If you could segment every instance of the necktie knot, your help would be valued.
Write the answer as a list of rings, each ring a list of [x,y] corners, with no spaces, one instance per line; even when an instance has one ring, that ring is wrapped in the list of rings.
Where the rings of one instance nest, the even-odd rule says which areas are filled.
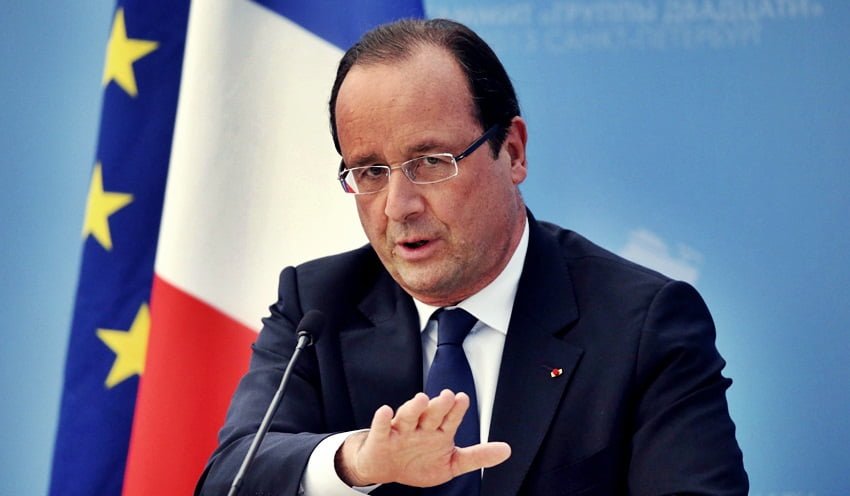
[[[452,309],[444,309],[439,312],[437,316],[438,324],[438,346],[449,345],[455,345],[460,346],[476,322],[476,318],[461,308],[456,308]]]

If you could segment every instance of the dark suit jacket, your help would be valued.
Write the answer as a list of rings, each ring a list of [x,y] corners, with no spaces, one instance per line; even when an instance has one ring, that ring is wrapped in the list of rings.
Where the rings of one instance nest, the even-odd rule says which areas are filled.
[[[530,218],[529,245],[504,348],[489,438],[509,442],[513,453],[508,461],[484,472],[481,495],[644,495],[685,494],[746,495],[748,484],[724,394],[731,382],[720,374],[725,363],[716,350],[714,325],[702,300],[691,286],[671,280],[601,249],[575,233]],[[329,329],[297,365],[285,397],[241,490],[242,495],[295,495],[305,466],[314,446],[330,433],[369,427],[374,411],[385,403],[395,408],[418,392],[423,386],[419,321],[412,300],[389,276],[369,246],[282,271],[278,298],[254,346],[250,369],[235,394],[217,448],[199,484],[205,494],[224,494],[249,445],[295,346],[294,328],[306,310],[319,309],[329,317]],[[379,487],[373,494],[419,494],[419,490],[392,484]],[[552,378],[551,369],[563,369],[563,374]]]

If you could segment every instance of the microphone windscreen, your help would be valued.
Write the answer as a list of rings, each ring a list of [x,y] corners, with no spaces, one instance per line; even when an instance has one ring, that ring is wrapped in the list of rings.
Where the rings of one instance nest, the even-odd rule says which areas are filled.
[[[327,320],[325,316],[321,311],[315,310],[309,310],[304,316],[299,323],[296,332],[299,336],[302,332],[307,333],[311,336],[311,345],[319,339],[327,324]]]

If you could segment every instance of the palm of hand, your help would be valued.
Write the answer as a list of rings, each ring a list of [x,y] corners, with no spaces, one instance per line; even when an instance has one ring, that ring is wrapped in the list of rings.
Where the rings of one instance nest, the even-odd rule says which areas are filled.
[[[495,465],[507,459],[510,454],[510,447],[504,443],[486,443],[464,448],[455,447],[454,436],[469,405],[469,397],[463,393],[455,394],[447,390],[431,400],[421,392],[402,405],[394,415],[391,407],[385,406],[378,409],[374,416],[370,431],[349,438],[343,446],[337,461],[337,469],[343,479],[351,485],[362,486],[380,483],[396,482],[411,486],[426,487],[438,485],[466,472]]]

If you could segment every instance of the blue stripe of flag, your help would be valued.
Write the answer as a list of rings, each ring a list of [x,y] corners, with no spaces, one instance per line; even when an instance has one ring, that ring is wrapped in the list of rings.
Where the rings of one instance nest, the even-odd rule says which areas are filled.
[[[276,12],[326,40],[343,50],[347,49],[357,41],[363,33],[380,24],[404,18],[424,18],[424,8],[421,0],[377,1],[371,0],[317,0],[309,1],[277,0],[254,0],[258,3]]]

